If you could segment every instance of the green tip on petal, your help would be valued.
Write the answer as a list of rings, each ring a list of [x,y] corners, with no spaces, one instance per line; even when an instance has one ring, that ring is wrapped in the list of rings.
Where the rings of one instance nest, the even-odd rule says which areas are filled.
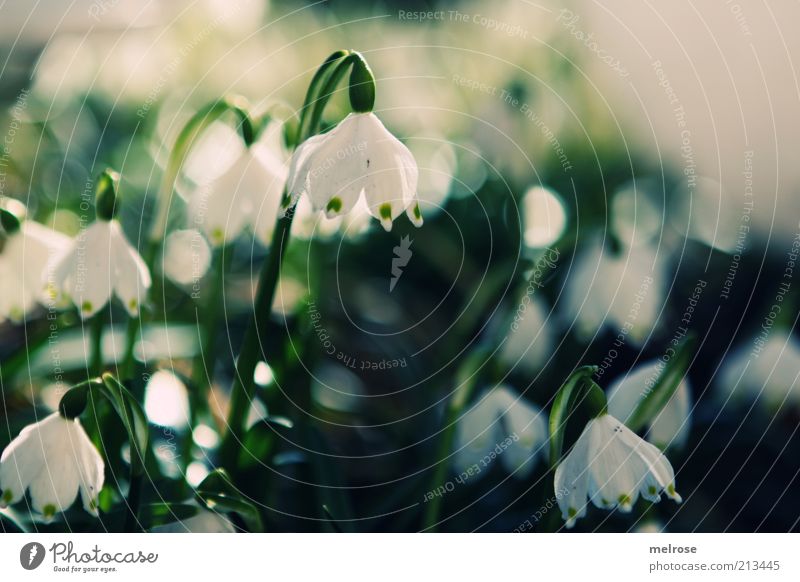
[[[337,214],[341,211],[342,207],[342,202],[341,198],[337,197],[331,198],[326,207],[326,211],[329,215],[332,214]]]
[[[224,242],[224,232],[221,228],[217,227],[212,230],[211,235],[212,244],[219,245]]]
[[[131,299],[128,304],[129,309],[132,311],[137,311],[138,309],[138,301],[135,299]]]
[[[6,506],[12,502],[14,497],[13,493],[10,489],[6,489],[3,493],[2,498],[0,501],[0,505]]]
[[[82,312],[87,314],[92,312],[93,310],[93,304],[89,301],[84,301],[81,305],[81,310]]]
[[[632,507],[632,501],[631,496],[625,494],[621,494],[618,498],[619,505],[622,510],[630,510]]]
[[[48,504],[44,506],[43,510],[43,514],[45,518],[50,519],[55,516],[56,510],[56,506],[52,504]]]
[[[656,495],[658,491],[656,487],[654,486],[649,486],[648,489],[648,494],[651,495]]]
[[[387,232],[391,231],[392,225],[392,209],[390,203],[384,203],[379,206],[378,212],[380,219],[381,224]]]
[[[575,518],[577,514],[577,509],[573,507],[569,507],[567,512],[568,516],[571,520]]]
[[[682,498],[677,492],[675,488],[674,484],[669,484],[666,490],[669,497],[679,503],[682,502]]]

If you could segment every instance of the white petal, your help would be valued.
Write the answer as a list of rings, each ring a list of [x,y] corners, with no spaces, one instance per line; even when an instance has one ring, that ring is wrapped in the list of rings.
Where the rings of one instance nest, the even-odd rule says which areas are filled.
[[[85,229],[76,239],[73,251],[73,261],[72,270],[68,276],[69,281],[68,286],[71,297],[83,318],[90,317],[99,311],[109,300],[114,284],[111,264],[113,253],[111,242],[112,221],[98,220]]]
[[[557,501],[567,528],[573,527],[577,519],[585,516],[589,486],[588,458],[591,435],[591,428],[594,421],[590,421],[570,451],[557,467],[555,472],[554,485]]]
[[[151,279],[149,270],[138,252],[128,242],[120,226],[116,221],[112,221],[112,231],[111,242],[114,265],[113,264],[114,288],[115,293],[131,316],[136,316],[147,292],[151,285]]]
[[[393,136],[372,113],[361,120],[361,134],[365,136],[368,145],[367,160],[367,172],[364,188],[365,195],[371,214],[380,220],[386,231],[390,230],[393,220],[416,200],[416,193],[418,178],[418,170],[416,162],[408,148]]]
[[[78,464],[80,483],[80,490],[83,506],[86,511],[93,514],[97,515],[97,500],[104,483],[104,463],[101,456],[84,431],[78,420],[75,420],[71,430],[73,450],[75,451]]]
[[[648,471],[659,487],[664,489],[669,497],[678,502],[682,500],[675,490],[675,480],[674,471],[667,457],[655,446],[643,440],[629,429],[623,425],[622,429],[619,434],[620,439],[634,454],[638,455],[645,464]]]
[[[487,391],[467,410],[457,422],[455,444],[455,452],[453,457],[454,469],[460,473],[481,462],[496,446],[499,426],[497,404],[490,391]],[[480,466],[478,476],[482,470],[487,467]]]
[[[21,498],[33,479],[38,475],[43,464],[44,454],[39,431],[40,422],[25,427],[16,438],[12,440],[3,452],[0,463],[0,505],[4,506],[15,502]]]
[[[505,435],[511,438],[512,442],[500,457],[502,463],[508,472],[517,478],[523,479],[530,475],[535,466],[539,455],[542,454],[547,436],[547,429],[544,415],[539,408],[529,403],[505,386],[497,388],[499,395],[498,404],[500,404],[503,423],[506,428]]]

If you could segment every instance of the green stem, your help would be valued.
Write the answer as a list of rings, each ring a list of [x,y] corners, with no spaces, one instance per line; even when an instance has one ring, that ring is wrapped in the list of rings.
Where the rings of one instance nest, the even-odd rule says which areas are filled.
[[[434,458],[437,462],[427,486],[426,493],[434,490],[444,484],[450,464],[448,460],[453,447],[456,427],[461,414],[468,402],[474,389],[483,373],[484,368],[489,361],[490,349],[486,346],[478,346],[465,358],[458,371],[456,378],[456,388],[448,400],[443,427],[440,433]],[[434,495],[427,503],[423,516],[423,530],[430,531],[435,531],[439,516],[442,498]]]
[[[120,379],[124,381],[132,379],[135,371],[135,359],[134,355],[136,343],[141,327],[141,314],[134,317],[129,317],[126,332],[125,352],[122,365],[119,371]]]
[[[204,397],[208,387],[212,384],[217,353],[214,347],[217,335],[217,326],[221,309],[224,302],[224,285],[225,265],[231,261],[233,252],[233,245],[225,245],[215,252],[212,269],[211,291],[203,309],[203,327],[198,354],[194,362],[192,378],[198,396]],[[198,313],[198,321],[200,321],[199,312]]]
[[[249,145],[256,138],[256,132],[243,100],[235,98],[225,98],[210,104],[198,111],[182,129],[170,154],[161,182],[156,200],[156,214],[150,231],[146,248],[143,256],[147,265],[153,265],[159,247],[166,233],[170,209],[173,197],[175,183],[193,145],[205,130],[225,113],[230,111],[236,114],[240,122],[239,127],[245,143]]]
[[[278,220],[272,241],[267,261],[261,270],[254,307],[253,317],[249,322],[244,337],[241,350],[236,365],[236,371],[231,396],[227,430],[221,446],[221,454],[225,465],[231,468],[235,467],[238,451],[238,439],[242,437],[249,408],[254,392],[254,370],[263,355],[260,339],[266,336],[273,302],[279,278],[281,263],[287,247],[294,213],[290,212]]]
[[[224,303],[224,280],[225,268],[231,261],[234,247],[231,243],[216,250],[213,261],[210,293],[207,300],[202,308],[202,316],[203,326],[197,355],[193,364],[192,381],[189,391],[189,433],[184,440],[183,456],[187,464],[191,461],[194,443],[190,433],[198,423],[201,418],[208,414],[208,389],[213,384],[214,372],[218,351],[215,347],[220,311]],[[197,319],[199,325],[201,319],[199,307]]]
[[[89,372],[89,377],[98,377],[102,375],[104,362],[103,360],[102,343],[105,320],[105,310],[101,308],[92,318],[90,324],[90,332],[91,350]]]
[[[288,246],[294,211],[288,211],[277,219],[268,257],[260,273],[255,302],[253,317],[247,326],[237,363],[228,416],[227,429],[220,450],[223,463],[232,470],[236,467],[239,440],[243,435],[247,415],[254,393],[254,370],[263,354],[260,339],[266,336],[283,257]],[[318,132],[323,109],[346,69],[351,53],[347,51],[337,51],[329,56],[316,72],[309,86],[301,113],[295,146]],[[291,205],[290,193],[284,192],[284,200],[289,202],[285,208]]]
[[[428,491],[433,491],[445,482],[449,465],[449,456],[452,451],[456,425],[461,409],[453,405],[453,399],[448,405],[444,421],[444,426],[437,444],[434,460],[437,462],[428,485]],[[442,496],[433,496],[426,504],[423,516],[423,530],[435,532],[440,513]]]
[[[139,522],[139,510],[141,502],[142,474],[135,475],[131,472],[128,496],[127,497],[127,509],[124,527],[124,532],[138,532],[142,530]]]

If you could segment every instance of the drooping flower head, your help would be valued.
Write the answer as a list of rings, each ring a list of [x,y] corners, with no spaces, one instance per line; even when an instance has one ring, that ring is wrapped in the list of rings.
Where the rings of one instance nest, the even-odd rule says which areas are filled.
[[[622,249],[617,255],[604,248],[601,242],[597,241],[579,255],[568,275],[565,299],[566,312],[575,320],[576,330],[581,337],[590,338],[602,328],[607,327],[624,336],[629,344],[639,346],[658,324],[664,301],[664,275],[663,254],[659,255],[647,244]]]
[[[392,223],[404,210],[415,226],[423,224],[417,197],[418,167],[409,149],[390,133],[373,112],[350,114],[331,131],[310,138],[297,149],[292,159],[288,182],[288,192],[295,200],[304,193],[308,195],[315,209],[324,211],[329,219],[351,211],[363,193],[370,213],[379,220],[386,231],[391,230]]]
[[[136,316],[145,295],[151,284],[149,269],[137,251],[127,240],[120,224],[115,217],[118,207],[114,185],[118,179],[115,173],[105,171],[98,182],[97,219],[74,239],[67,253],[53,264],[48,273],[48,285],[55,293],[56,297],[67,297],[77,306],[82,318],[90,317],[104,307],[113,294],[117,296],[131,316]]]
[[[459,419],[456,431],[456,451],[454,457],[454,467],[458,472],[467,471],[477,464],[478,470],[473,473],[479,476],[496,459],[509,473],[518,478],[526,478],[533,469],[547,437],[545,415],[534,405],[524,400],[509,388],[502,385],[485,391],[467,412]]]
[[[559,507],[568,528],[573,527],[577,519],[585,516],[589,500],[600,509],[619,509],[624,512],[631,511],[639,496],[653,502],[659,502],[662,490],[670,498],[677,502],[682,501],[675,489],[675,478],[672,466],[658,448],[642,439],[614,417],[608,414],[603,414],[589,421],[571,450],[556,468],[554,486],[556,492],[563,492],[558,498]]]
[[[53,413],[42,420],[24,428],[20,433],[5,449],[0,457],[0,508],[20,500],[29,491],[33,509],[47,517],[66,510],[74,503],[79,491],[84,509],[93,514],[97,515],[97,497],[104,484],[104,464],[101,456],[84,431],[79,421],[65,418],[58,413]]]
[[[213,245],[219,246],[235,239],[248,227],[263,244],[269,244],[278,212],[288,171],[285,162],[285,156],[279,140],[281,126],[277,123],[269,123],[258,142],[244,145],[236,134],[224,142],[225,147],[235,149],[237,153],[232,161],[222,171],[212,175],[205,181],[200,183],[188,200],[192,225],[203,231]],[[193,162],[196,166],[199,157],[214,155],[209,146],[196,153]]]
[[[70,242],[69,238],[42,225],[29,220],[22,220],[6,208],[0,210],[5,238],[0,256],[0,280],[2,287],[0,294],[0,320],[9,319],[15,322],[21,322],[37,303],[47,304],[47,300],[43,278],[47,265],[66,251]]]

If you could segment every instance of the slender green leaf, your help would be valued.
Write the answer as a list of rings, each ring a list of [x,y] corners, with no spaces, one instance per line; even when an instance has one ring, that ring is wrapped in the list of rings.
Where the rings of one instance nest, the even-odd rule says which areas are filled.
[[[695,342],[695,336],[686,336],[676,348],[672,358],[666,363],[653,386],[633,411],[626,423],[631,430],[637,431],[653,421],[672,397],[686,374],[694,352]]]
[[[107,373],[102,376],[104,393],[122,421],[129,438],[132,475],[141,475],[144,471],[144,466],[149,439],[149,430],[146,416],[136,398],[111,374]]]
[[[217,469],[209,474],[197,488],[196,493],[201,502],[210,510],[236,513],[240,515],[251,532],[260,532],[264,531],[262,520],[256,506],[241,493],[233,484],[224,469]]]
[[[551,466],[555,466],[561,457],[567,422],[583,386],[586,380],[590,380],[597,370],[597,366],[584,366],[575,370],[567,379],[557,393],[552,407],[549,420],[550,440],[550,460]]]

